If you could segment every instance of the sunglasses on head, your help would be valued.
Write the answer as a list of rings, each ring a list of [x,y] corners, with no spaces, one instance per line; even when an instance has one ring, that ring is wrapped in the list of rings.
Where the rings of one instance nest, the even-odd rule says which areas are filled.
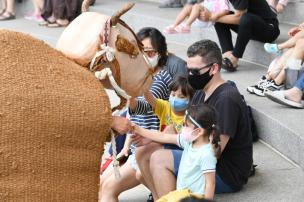
[[[189,73],[191,73],[193,75],[200,75],[200,70],[204,69],[205,68],[211,67],[214,63],[211,63],[202,67],[198,67],[190,68],[189,67],[187,68]]]

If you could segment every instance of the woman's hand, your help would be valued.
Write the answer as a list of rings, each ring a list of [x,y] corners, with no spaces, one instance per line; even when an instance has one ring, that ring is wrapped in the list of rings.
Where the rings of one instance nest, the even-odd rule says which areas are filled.
[[[127,118],[118,116],[113,116],[111,128],[120,134],[124,134],[131,130],[131,123]]]

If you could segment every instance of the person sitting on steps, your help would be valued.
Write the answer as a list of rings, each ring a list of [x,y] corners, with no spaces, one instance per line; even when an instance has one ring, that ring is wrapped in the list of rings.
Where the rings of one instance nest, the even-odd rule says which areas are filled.
[[[238,64],[238,60],[243,57],[244,52],[248,43],[250,39],[259,41],[264,43],[273,41],[279,36],[280,32],[279,28],[279,24],[276,13],[273,12],[265,0],[228,0],[234,6],[235,11],[221,17],[215,21],[215,29],[222,49],[223,55],[223,65],[222,67],[226,70],[231,72],[236,71]],[[203,20],[208,21],[212,15],[212,13],[206,9],[205,9],[201,16]],[[232,30],[237,33],[236,44],[233,47],[231,31]]]

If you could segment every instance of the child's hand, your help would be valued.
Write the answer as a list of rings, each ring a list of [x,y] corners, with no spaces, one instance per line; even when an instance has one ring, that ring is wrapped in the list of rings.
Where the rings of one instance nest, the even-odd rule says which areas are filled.
[[[294,27],[289,30],[288,35],[289,37],[293,37],[295,35],[300,31],[301,31],[301,29],[299,25],[298,27]]]
[[[279,3],[278,3],[276,7],[276,11],[279,13],[282,13],[284,10],[284,5],[283,5]]]
[[[134,144],[138,147],[146,145],[152,142],[152,140],[145,138],[137,134],[133,134],[130,136],[132,144]]]
[[[117,156],[117,159],[121,157],[122,156],[126,156],[126,158],[129,154],[129,148],[128,147],[124,147],[121,151]]]

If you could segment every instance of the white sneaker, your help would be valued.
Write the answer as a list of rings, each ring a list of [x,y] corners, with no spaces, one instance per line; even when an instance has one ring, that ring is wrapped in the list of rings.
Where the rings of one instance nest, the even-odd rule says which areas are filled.
[[[260,80],[254,85],[250,86],[247,87],[247,90],[248,92],[253,94],[254,93],[254,89],[258,88],[258,86],[263,85],[263,83],[267,82],[267,80],[265,76],[262,76]]]

